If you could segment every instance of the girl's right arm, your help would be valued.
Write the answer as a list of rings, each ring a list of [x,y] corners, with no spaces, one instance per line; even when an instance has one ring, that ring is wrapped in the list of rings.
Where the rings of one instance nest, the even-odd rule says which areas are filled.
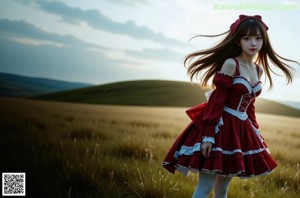
[[[221,71],[216,74],[213,80],[213,82],[216,88],[212,93],[208,101],[207,106],[205,110],[203,120],[205,123],[204,128],[204,132],[203,141],[201,145],[201,152],[204,157],[208,157],[211,151],[212,145],[214,142],[215,126],[219,120],[223,112],[223,111],[227,97],[228,89],[232,86],[233,76],[236,70],[236,65],[234,59],[227,59],[222,66]],[[213,139],[213,141],[206,142],[207,139]]]

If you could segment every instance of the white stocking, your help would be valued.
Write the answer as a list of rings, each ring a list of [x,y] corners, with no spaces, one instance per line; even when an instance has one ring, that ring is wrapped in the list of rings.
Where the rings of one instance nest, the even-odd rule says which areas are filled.
[[[217,176],[215,181],[214,192],[214,198],[227,198],[227,193],[228,189],[231,179],[231,177],[227,177]]]
[[[204,173],[201,173],[201,176],[199,173],[199,179],[198,184],[196,188],[192,197],[193,198],[207,198],[214,185],[215,181],[216,175],[212,175]]]

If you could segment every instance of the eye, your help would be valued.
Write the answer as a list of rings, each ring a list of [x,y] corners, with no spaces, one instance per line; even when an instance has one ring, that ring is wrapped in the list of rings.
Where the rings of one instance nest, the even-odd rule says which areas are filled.
[[[246,36],[242,38],[244,39],[242,40],[248,41],[250,38],[247,36]]]
[[[257,36],[256,39],[258,40],[262,40],[262,37],[261,36]]]

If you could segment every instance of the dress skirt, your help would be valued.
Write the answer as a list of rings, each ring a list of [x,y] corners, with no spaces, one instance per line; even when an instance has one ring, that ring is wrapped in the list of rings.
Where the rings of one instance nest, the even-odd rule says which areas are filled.
[[[271,156],[267,146],[259,131],[253,125],[249,119],[242,118],[238,115],[234,115],[228,108],[223,111],[221,118],[216,126],[216,133],[214,137],[215,142],[213,145],[212,150],[208,158],[205,158],[201,153],[201,145],[203,136],[202,131],[204,125],[203,120],[203,112],[205,108],[205,104],[201,104],[197,109],[198,115],[184,130],[176,140],[164,159],[163,165],[169,172],[173,173],[177,170],[186,176],[190,172],[204,172],[210,174],[214,174],[231,177],[234,176],[245,178],[266,174],[274,170],[277,164]]]

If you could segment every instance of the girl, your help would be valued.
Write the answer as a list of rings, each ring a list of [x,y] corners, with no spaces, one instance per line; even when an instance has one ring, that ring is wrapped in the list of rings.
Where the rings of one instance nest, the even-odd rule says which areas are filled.
[[[264,70],[272,88],[272,81],[268,59],[285,74],[288,84],[293,80],[293,69],[281,60],[300,64],[295,61],[283,58],[273,51],[267,33],[268,27],[259,15],[252,16],[240,15],[238,19],[230,26],[230,30],[217,36],[228,34],[218,45],[210,49],[194,52],[185,58],[184,64],[188,66],[188,70],[191,80],[205,70],[201,83],[206,86],[212,76],[214,89],[210,95],[208,101],[186,111],[192,121],[177,139],[164,159],[163,166],[173,174],[176,169],[185,175],[190,172],[200,172],[199,181],[192,198],[206,198],[214,187],[214,198],[227,198],[227,192],[230,181],[233,176],[247,178],[270,173],[276,168],[277,164],[271,156],[267,146],[258,129],[259,127],[255,115],[255,99],[261,92],[262,87],[260,79]]]

